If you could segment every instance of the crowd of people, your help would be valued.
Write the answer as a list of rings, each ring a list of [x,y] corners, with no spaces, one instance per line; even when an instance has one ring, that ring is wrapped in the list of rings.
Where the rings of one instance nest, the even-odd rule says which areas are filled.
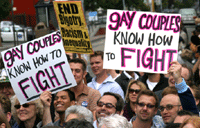
[[[60,91],[53,95],[50,91],[45,91],[40,95],[39,99],[23,104],[19,102],[8,79],[1,79],[0,82],[0,126],[3,128],[43,128],[47,127],[52,128],[62,127],[69,128],[200,128],[199,106],[200,96],[199,82],[197,82],[200,77],[194,74],[198,72],[200,76],[200,57],[196,58],[196,62],[192,68],[180,63],[177,61],[172,61],[167,74],[152,73],[129,71],[118,71],[109,69],[103,69],[103,57],[104,53],[101,51],[95,51],[94,54],[91,54],[89,59],[92,71],[95,76],[93,79],[87,71],[87,65],[86,60],[67,55],[68,61],[73,75],[76,81],[77,85],[68,89]],[[0,68],[4,67],[2,62],[0,62]],[[3,68],[1,78],[5,73]]]

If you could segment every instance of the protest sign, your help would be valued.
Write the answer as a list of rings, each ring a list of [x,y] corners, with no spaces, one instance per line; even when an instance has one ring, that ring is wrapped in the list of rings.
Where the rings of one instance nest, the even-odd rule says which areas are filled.
[[[54,1],[53,3],[58,23],[59,24],[62,36],[62,38],[64,46],[66,52],[75,53],[89,54],[93,53],[93,51],[89,36],[88,31],[87,25],[86,24],[82,7],[81,2],[82,1]]]
[[[6,70],[8,76],[15,93],[18,98],[20,103],[23,104],[39,98],[39,95],[44,91],[49,90],[53,93],[75,86],[76,82],[74,78],[68,63],[67,58],[63,46],[61,35],[59,31],[49,34],[37,39],[28,42],[1,52],[4,63]]]
[[[104,63],[103,65],[105,69],[115,69],[122,70],[137,71],[155,73],[167,73],[171,61],[176,60],[178,55],[178,46],[179,36],[181,17],[179,14],[169,14],[148,12],[136,11],[107,10],[106,38],[104,52]]]

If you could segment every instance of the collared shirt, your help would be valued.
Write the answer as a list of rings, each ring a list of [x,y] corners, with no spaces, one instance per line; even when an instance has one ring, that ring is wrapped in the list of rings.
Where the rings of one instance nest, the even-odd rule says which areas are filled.
[[[126,71],[123,71],[126,76],[130,79],[134,78],[133,77],[129,75]],[[133,79],[137,80],[139,78],[138,73],[137,75],[134,71],[134,76],[135,78]]]
[[[153,117],[152,124],[151,128],[165,128],[165,125],[161,116],[157,115],[156,115]],[[132,120],[131,118],[130,122],[131,124],[134,120],[135,122],[136,117],[135,115],[133,118],[132,116]]]
[[[77,105],[79,105],[83,106],[87,108],[91,111],[93,112],[95,109],[96,111],[97,101],[101,96],[100,92],[97,90],[91,88],[85,85],[84,84],[83,92],[79,95],[78,96],[76,100],[77,101]]]
[[[119,84],[114,81],[110,75],[101,83],[102,84],[98,87],[100,88],[97,88],[96,83],[97,85],[96,78],[95,76],[89,84],[88,82],[88,86],[99,91],[101,95],[101,97],[104,93],[105,92],[110,92],[117,93],[122,96],[123,100],[124,98],[124,93],[122,89]]]

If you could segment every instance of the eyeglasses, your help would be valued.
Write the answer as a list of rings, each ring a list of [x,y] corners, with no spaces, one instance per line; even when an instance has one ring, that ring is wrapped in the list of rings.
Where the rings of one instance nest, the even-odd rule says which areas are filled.
[[[159,109],[161,112],[164,111],[165,107],[167,109],[165,110],[170,110],[174,108],[174,106],[182,106],[180,105],[175,105],[167,104],[166,107],[162,106],[159,107]]]
[[[31,105],[35,105],[33,104],[25,104],[21,105],[14,105],[15,108],[18,109],[22,106],[25,108],[27,108]]]
[[[112,107],[116,108],[113,104],[109,103],[97,102],[97,106],[99,107],[103,107],[105,104],[106,108],[114,108]]]
[[[129,89],[129,93],[134,93],[134,91],[137,95],[141,90],[139,89]]]
[[[147,106],[147,108],[154,108],[156,106],[154,105],[141,103],[136,103],[141,107]]]

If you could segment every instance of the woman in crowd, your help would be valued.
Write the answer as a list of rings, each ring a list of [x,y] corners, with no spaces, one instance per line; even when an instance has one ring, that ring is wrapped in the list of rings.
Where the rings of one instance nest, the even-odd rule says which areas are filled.
[[[131,80],[129,83],[126,94],[126,104],[125,104],[123,116],[127,118],[128,122],[134,115],[135,117],[135,114],[134,109],[138,93],[141,91],[146,89],[146,88],[145,84],[138,80]]]
[[[43,106],[40,100],[41,99],[38,99],[34,101],[28,102],[30,103],[26,103],[22,105],[21,106],[17,98],[15,98],[14,101],[14,108],[12,109],[13,111],[13,115],[19,126],[19,128],[36,128],[36,125],[41,121],[43,114]]]
[[[192,116],[192,117],[186,120],[181,124],[180,128],[200,128],[200,117],[196,116]]]

